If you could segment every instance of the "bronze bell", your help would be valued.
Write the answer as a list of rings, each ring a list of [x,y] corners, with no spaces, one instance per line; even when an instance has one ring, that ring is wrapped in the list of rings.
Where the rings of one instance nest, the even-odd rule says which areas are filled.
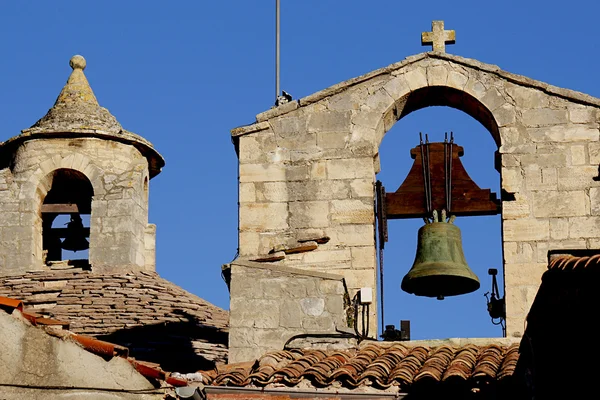
[[[71,251],[75,251],[84,250],[89,248],[89,243],[86,238],[86,233],[82,221],[81,217],[77,214],[71,214],[70,222],[67,223],[67,232],[63,241],[61,245],[62,249]]]
[[[447,221],[443,211],[441,221],[437,221],[437,212],[434,211],[433,222],[428,222],[419,230],[416,256],[412,267],[402,280],[401,287],[406,292],[420,296],[434,297],[441,299],[447,296],[451,296],[470,293],[476,290],[480,287],[479,279],[472,271],[467,264],[463,253],[460,228],[453,224],[454,216]]]

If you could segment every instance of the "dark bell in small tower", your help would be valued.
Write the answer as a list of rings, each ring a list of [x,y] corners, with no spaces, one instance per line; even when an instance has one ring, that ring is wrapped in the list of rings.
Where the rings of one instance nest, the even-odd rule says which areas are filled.
[[[65,238],[62,242],[62,249],[71,251],[75,251],[85,250],[89,248],[89,243],[86,237],[86,232],[83,225],[82,220],[79,214],[71,214],[70,222],[67,223],[67,232]]]

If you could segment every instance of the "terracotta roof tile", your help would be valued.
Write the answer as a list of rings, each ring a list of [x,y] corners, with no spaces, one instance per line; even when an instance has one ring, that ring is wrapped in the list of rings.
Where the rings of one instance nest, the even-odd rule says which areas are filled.
[[[308,383],[314,387],[328,388],[341,386],[351,389],[362,387],[370,387],[382,390],[408,391],[412,385],[428,382],[472,382],[474,386],[494,380],[499,381],[513,376],[518,358],[518,344],[502,345],[480,345],[468,344],[461,346],[442,345],[434,347],[424,346],[409,347],[401,343],[374,342],[363,345],[358,349],[337,351],[298,349],[268,353],[252,363],[233,364],[213,372],[201,372],[208,378],[204,383],[216,386],[250,386],[267,387],[280,384],[291,386]]]
[[[549,263],[548,268],[549,271],[581,271],[589,269],[596,269],[600,268],[600,253],[588,256],[564,255],[557,256],[552,258]]]

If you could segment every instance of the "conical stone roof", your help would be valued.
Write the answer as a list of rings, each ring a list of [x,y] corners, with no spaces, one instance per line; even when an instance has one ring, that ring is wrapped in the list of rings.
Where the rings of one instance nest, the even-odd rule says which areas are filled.
[[[0,163],[5,159],[10,159],[10,154],[23,142],[31,139],[61,137],[92,137],[113,140],[135,146],[148,160],[150,177],[157,175],[165,164],[163,157],[155,150],[150,142],[138,135],[124,129],[113,115],[105,108],[100,106],[94,94],[84,73],[86,66],[86,60],[81,55],[75,55],[70,59],[71,74],[52,107],[45,115],[29,128],[22,130],[21,134],[11,138],[0,144]]]
[[[69,64],[73,70],[55,103],[48,113],[32,126],[36,131],[48,133],[60,133],[64,132],[97,130],[118,135],[123,129],[117,120],[107,109],[100,106],[93,92],[83,71],[86,67],[86,61],[81,55],[75,55],[71,59]]]

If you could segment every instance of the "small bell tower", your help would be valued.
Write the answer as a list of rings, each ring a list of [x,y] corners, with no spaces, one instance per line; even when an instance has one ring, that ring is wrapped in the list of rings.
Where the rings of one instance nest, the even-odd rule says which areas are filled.
[[[148,223],[148,181],[158,174],[164,165],[164,160],[148,141],[133,133],[125,130],[108,110],[100,106],[85,76],[86,60],[78,54],[69,60],[72,72],[52,108],[30,128],[0,144],[0,229],[0,237],[11,239],[0,241],[0,275],[16,275],[32,270],[75,268],[91,269],[96,272],[154,270],[155,226]]]

